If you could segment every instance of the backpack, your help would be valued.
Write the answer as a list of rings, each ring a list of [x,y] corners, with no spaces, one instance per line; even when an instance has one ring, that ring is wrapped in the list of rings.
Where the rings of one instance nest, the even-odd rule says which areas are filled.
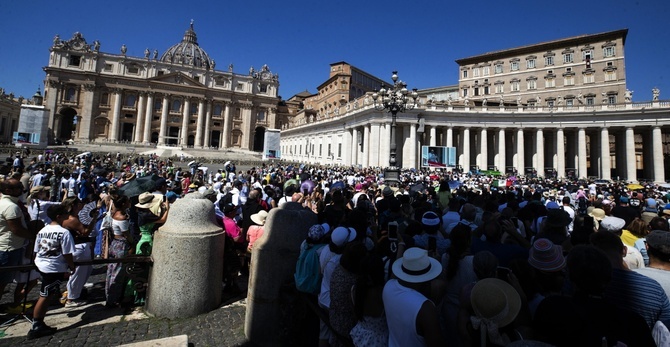
[[[581,196],[578,200],[578,213],[583,216],[587,214],[587,210],[588,208],[586,199],[582,197]]]
[[[301,253],[296,264],[296,270],[294,276],[296,287],[298,291],[311,294],[318,294],[320,290],[322,275],[320,270],[319,255],[318,250],[325,246],[324,244],[312,245],[308,244]]]
[[[219,204],[221,211],[223,211],[223,207],[227,206],[226,205],[226,204],[231,203],[232,205],[233,195],[231,192],[227,192],[223,197],[221,197]]]

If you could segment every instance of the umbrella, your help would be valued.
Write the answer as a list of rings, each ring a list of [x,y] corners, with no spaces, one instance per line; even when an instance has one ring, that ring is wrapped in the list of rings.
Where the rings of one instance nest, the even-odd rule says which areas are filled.
[[[284,184],[284,189],[291,185],[299,185],[298,181],[295,179],[288,179]]]
[[[135,178],[122,186],[119,190],[120,193],[126,196],[131,197],[139,196],[141,194],[145,192],[149,192],[154,190],[156,185],[156,181],[160,178],[158,175],[154,174]]]
[[[76,158],[84,157],[92,154],[90,153],[92,152],[84,152],[76,156]]]
[[[332,189],[344,189],[345,187],[345,186],[344,182],[340,181],[335,181],[337,182],[333,182],[330,187]]]
[[[315,183],[314,182],[310,180],[307,180],[302,183],[300,188],[301,192],[304,192],[306,190],[311,194],[315,187]]]
[[[426,188],[425,184],[423,183],[417,183],[409,187],[409,193],[410,197],[414,197],[417,193],[423,192]]]
[[[231,161],[227,161],[222,165],[225,167],[231,164]]]
[[[79,220],[83,225],[90,225],[93,220],[94,216],[91,215],[93,211],[97,210],[97,202],[93,201],[86,204],[82,207],[78,214]]]
[[[457,189],[461,186],[461,182],[456,180],[452,181],[449,181],[448,184],[450,189],[452,190]]]
[[[630,190],[635,190],[644,189],[644,186],[643,186],[639,184],[629,184],[625,187]]]
[[[186,165],[190,167],[196,164],[196,161],[194,160],[192,161],[191,161]]]

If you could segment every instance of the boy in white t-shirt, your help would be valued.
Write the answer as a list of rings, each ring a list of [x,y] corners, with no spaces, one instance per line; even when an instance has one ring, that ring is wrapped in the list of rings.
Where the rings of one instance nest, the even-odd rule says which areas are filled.
[[[49,302],[53,296],[59,295],[61,282],[67,280],[69,274],[73,273],[75,269],[73,254],[75,250],[74,245],[74,240],[70,232],[61,225],[68,217],[68,213],[64,205],[52,205],[47,210],[47,216],[53,221],[38,232],[34,248],[35,264],[41,276],[40,296],[34,308],[33,315],[34,320],[32,328],[27,335],[28,339],[32,339],[53,334],[57,328],[47,326],[44,322],[44,318],[48,309]]]

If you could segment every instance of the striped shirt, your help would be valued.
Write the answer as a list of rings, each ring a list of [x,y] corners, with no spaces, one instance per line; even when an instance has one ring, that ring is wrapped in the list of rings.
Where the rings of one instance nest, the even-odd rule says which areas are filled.
[[[648,324],[650,329],[660,320],[665,321],[670,319],[670,302],[664,290],[658,282],[648,277],[642,275],[633,271],[620,269],[612,269],[612,279],[605,293],[605,298],[617,306],[623,308],[631,310],[641,315]]]

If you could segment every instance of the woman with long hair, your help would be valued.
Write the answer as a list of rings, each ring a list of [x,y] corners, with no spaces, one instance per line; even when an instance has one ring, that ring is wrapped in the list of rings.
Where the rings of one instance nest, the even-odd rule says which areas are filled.
[[[125,257],[133,252],[131,247],[132,243],[129,229],[130,229],[129,217],[127,211],[130,207],[130,199],[126,196],[119,196],[111,202],[114,206],[112,217],[112,229],[113,237],[109,246],[108,258],[117,259]],[[107,274],[105,290],[107,307],[116,307],[121,304],[124,292],[124,288],[128,281],[124,263],[110,263],[107,267]]]

